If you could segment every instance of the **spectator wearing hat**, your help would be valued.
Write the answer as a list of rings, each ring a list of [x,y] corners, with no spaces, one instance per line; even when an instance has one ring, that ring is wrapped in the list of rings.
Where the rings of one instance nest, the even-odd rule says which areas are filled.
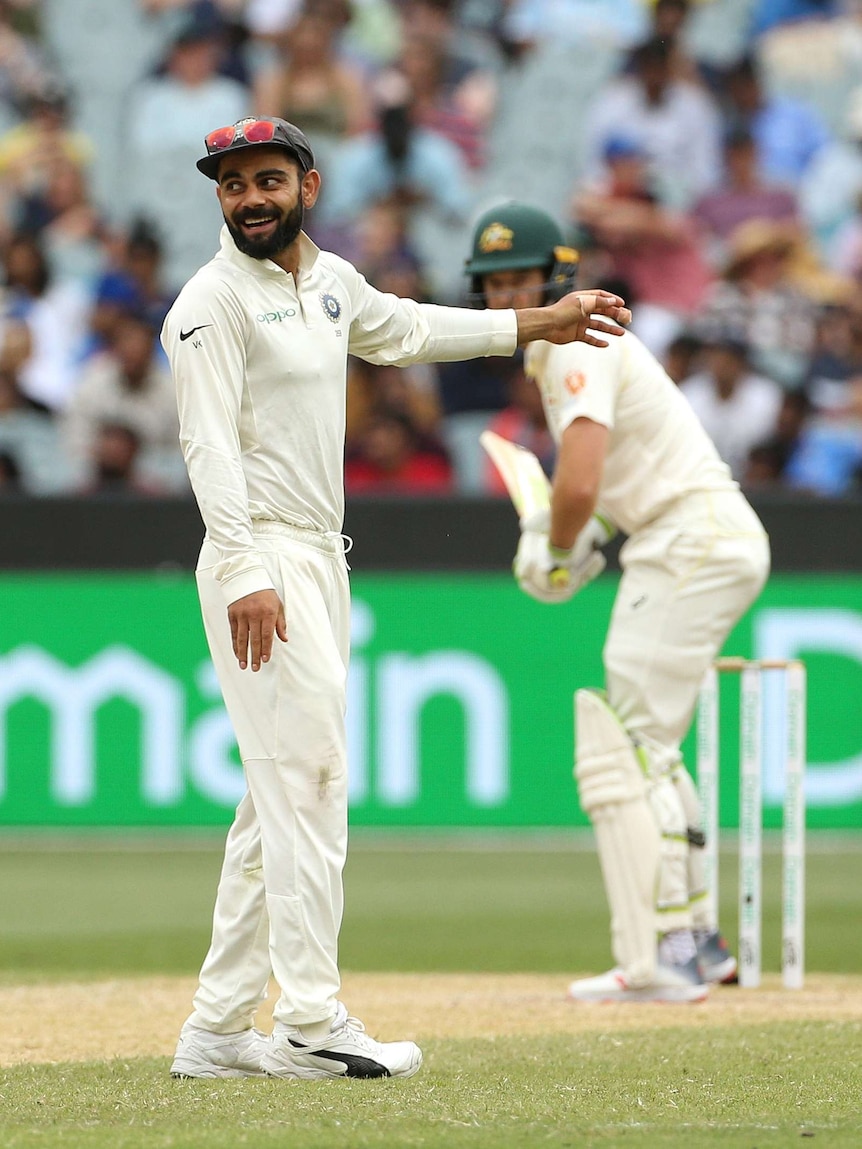
[[[730,467],[734,478],[741,481],[746,473],[750,451],[754,445],[766,439],[775,432],[783,397],[782,388],[772,380],[754,372],[751,367],[745,342],[732,334],[717,337],[703,349],[701,371],[680,383],[680,390],[689,402],[722,458]]]
[[[741,225],[729,236],[726,259],[721,278],[714,284],[694,321],[696,333],[709,341],[729,330],[738,332],[748,345],[750,358],[756,370],[792,389],[803,382],[814,344],[817,305],[798,285],[794,263],[800,252],[800,238],[797,228],[771,221],[755,219]]]
[[[607,139],[620,132],[620,126],[643,147],[655,170],[663,173],[666,181],[659,190],[666,201],[677,208],[686,208],[721,181],[721,122],[718,108],[710,95],[698,85],[674,77],[674,49],[669,41],[655,37],[642,44],[632,53],[630,71],[605,87],[587,111],[585,124],[586,144],[586,170],[591,179],[598,179],[602,173],[604,145]]]
[[[212,255],[213,241],[221,219],[216,197],[202,201],[194,167],[202,137],[216,124],[233,124],[249,111],[249,92],[242,84],[219,73],[223,28],[213,17],[191,16],[182,24],[168,52],[163,74],[144,80],[131,94],[128,117],[127,206],[130,217],[144,219],[155,229],[164,249],[166,284],[177,287]],[[170,214],[165,215],[168,201]]]

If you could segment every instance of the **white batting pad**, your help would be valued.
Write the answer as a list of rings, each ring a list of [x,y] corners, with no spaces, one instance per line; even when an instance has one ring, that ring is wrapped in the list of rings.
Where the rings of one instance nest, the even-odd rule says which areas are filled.
[[[612,948],[614,959],[632,986],[645,985],[653,980],[656,961],[656,900],[662,841],[648,796],[648,783],[630,738],[606,702],[597,693],[581,689],[575,693],[576,757],[575,773],[581,805],[592,821],[611,917]]]

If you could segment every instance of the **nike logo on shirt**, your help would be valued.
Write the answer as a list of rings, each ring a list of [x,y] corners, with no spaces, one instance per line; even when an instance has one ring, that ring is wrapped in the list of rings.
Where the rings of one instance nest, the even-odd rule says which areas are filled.
[[[213,326],[213,324],[207,324],[194,327],[188,331],[183,331],[181,330],[179,335],[180,341],[184,341],[191,337],[195,332],[208,327]]]

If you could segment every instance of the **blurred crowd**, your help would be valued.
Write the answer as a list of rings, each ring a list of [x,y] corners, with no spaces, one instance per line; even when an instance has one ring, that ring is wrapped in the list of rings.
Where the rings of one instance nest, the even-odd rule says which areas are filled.
[[[184,281],[215,253],[221,217],[212,187],[194,169],[207,131],[250,114],[281,115],[302,127],[311,140],[325,188],[306,225],[316,243],[350,258],[379,289],[432,302],[463,303],[472,220],[498,199],[522,198],[556,214],[581,255],[581,284],[617,289],[634,308],[634,330],[666,366],[743,485],[835,496],[862,490],[862,0],[74,0],[0,0],[0,493],[188,496],[170,377],[157,337],[164,315]],[[477,443],[485,426],[533,449],[550,471],[554,454],[538,395],[517,357],[401,370],[351,360],[348,384],[347,493],[500,495],[500,483]]]

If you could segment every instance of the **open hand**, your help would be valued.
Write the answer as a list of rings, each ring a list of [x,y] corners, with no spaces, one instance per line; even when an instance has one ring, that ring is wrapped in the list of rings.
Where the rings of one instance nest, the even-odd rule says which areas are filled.
[[[597,289],[589,291],[573,291],[549,306],[516,310],[518,329],[518,345],[524,345],[535,340],[543,340],[556,344],[563,344],[579,341],[598,347],[608,347],[608,342],[600,335],[621,336],[632,317],[622,298],[608,291]]]
[[[271,658],[274,633],[283,642],[287,642],[287,624],[283,605],[275,590],[267,589],[247,595],[230,604],[228,609],[233,649],[241,670],[246,670],[251,647],[251,670],[256,671]]]
[[[559,344],[580,341],[599,347],[608,347],[607,340],[600,338],[595,332],[615,336],[623,335],[623,328],[630,323],[632,317],[622,298],[610,292],[597,289],[590,291],[577,291],[569,293],[556,303],[545,309],[552,320],[552,331],[543,337],[549,342]]]

